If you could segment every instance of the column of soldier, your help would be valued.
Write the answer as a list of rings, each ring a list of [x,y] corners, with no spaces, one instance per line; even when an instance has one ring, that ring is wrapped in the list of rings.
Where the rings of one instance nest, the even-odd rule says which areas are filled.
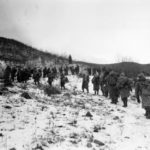
[[[102,95],[111,99],[111,103],[113,104],[117,104],[118,103],[118,99],[120,96],[123,102],[123,107],[127,107],[128,105],[128,98],[133,88],[134,85],[135,89],[135,95],[138,103],[140,103],[140,95],[142,94],[141,83],[145,82],[147,80],[146,79],[143,73],[139,74],[136,81],[134,81],[130,78],[129,78],[123,73],[120,74],[114,71],[110,71],[106,69],[102,69],[102,71],[95,72],[93,77],[91,81],[93,84],[93,89],[95,93],[95,95],[99,95],[99,91],[101,88]],[[26,83],[29,79],[33,78],[36,85],[40,85],[40,80],[43,76],[43,78],[48,78],[48,83],[51,87],[53,82],[56,78],[60,77],[60,85],[61,89],[65,89],[65,83],[68,82],[68,78],[66,77],[68,74],[69,69],[72,75],[79,75],[79,70],[80,70],[78,65],[75,67],[72,66],[70,67],[66,65],[65,67],[63,66],[56,68],[55,66],[51,68],[46,68],[42,69],[38,68],[29,68],[13,67],[7,66],[5,70],[4,77],[4,82],[5,86],[10,85],[15,81],[16,82],[22,82]],[[88,93],[89,91],[89,73],[92,74],[91,73],[91,69],[88,68],[87,71],[89,72],[82,75],[83,80],[82,81],[82,90],[86,89]],[[150,103],[146,103],[143,107],[146,111],[146,114],[145,114],[147,118],[150,118]]]
[[[132,79],[127,77],[124,72],[120,73],[120,74],[112,70],[110,71],[104,68],[101,72],[97,71],[95,72],[93,77],[91,81],[93,85],[94,94],[97,95],[99,95],[99,91],[101,88],[102,95],[109,98],[110,99],[112,104],[117,104],[120,96],[123,103],[123,107],[127,107],[128,105],[128,99],[133,88],[135,89],[135,96],[137,100],[137,103],[140,103],[142,99],[142,106],[145,110],[146,112],[145,114],[146,118],[150,119],[150,95],[148,98],[148,95],[143,95],[146,93],[142,93],[142,89],[144,84],[145,84],[150,87],[150,82],[145,78],[144,73],[140,73],[135,80]],[[89,83],[90,79],[88,73],[83,75],[82,86],[82,90],[86,89],[88,94],[89,92]]]
[[[4,73],[4,85],[7,86],[13,85],[13,82],[25,83],[32,78],[33,78],[35,84],[38,85],[40,84],[40,80],[42,77],[45,78],[47,77],[48,78],[48,82],[50,86],[52,86],[52,82],[57,78],[60,77],[61,82],[60,83],[61,89],[64,88],[65,90],[65,83],[68,82],[66,75],[68,75],[68,73],[69,69],[72,75],[79,74],[79,66],[77,65],[76,67],[72,66],[70,66],[70,67],[66,65],[64,66],[60,66],[58,69],[54,66],[50,68],[44,67],[44,69],[36,67],[32,68],[28,67],[15,66],[11,67],[8,65],[5,70]]]

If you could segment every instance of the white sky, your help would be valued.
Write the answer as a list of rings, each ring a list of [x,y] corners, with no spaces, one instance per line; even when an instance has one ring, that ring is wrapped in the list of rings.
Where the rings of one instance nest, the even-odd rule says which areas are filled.
[[[40,49],[61,54],[71,54],[73,58],[98,63],[111,63],[116,62],[123,57],[128,57],[140,63],[150,63],[150,0],[0,0],[0,36],[4,36],[9,38],[13,38]]]

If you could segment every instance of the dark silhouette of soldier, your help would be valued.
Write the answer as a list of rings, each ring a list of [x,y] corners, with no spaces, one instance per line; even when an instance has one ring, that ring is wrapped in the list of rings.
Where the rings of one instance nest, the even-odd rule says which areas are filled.
[[[55,77],[53,73],[51,72],[49,72],[48,77],[48,82],[51,87],[52,85],[52,83]]]
[[[11,67],[9,66],[7,66],[4,72],[4,85],[7,86],[12,85],[11,80]]]
[[[89,75],[88,74],[84,74],[83,76],[82,85],[82,89],[83,93],[85,88],[86,89],[88,94],[89,92]]]
[[[42,73],[41,69],[36,70],[38,69],[36,69],[33,74],[33,78],[36,86],[38,84],[39,86],[40,82],[40,79],[42,75]]]
[[[93,89],[95,93],[95,96],[97,94],[98,95],[99,94],[100,82],[100,77],[97,71],[96,73],[92,79],[93,87]]]
[[[15,66],[14,66],[11,70],[11,79],[13,83],[15,78],[16,77],[17,69]]]
[[[44,79],[47,75],[47,68],[46,66],[43,70],[43,77]]]
[[[64,87],[65,90],[65,83],[67,82],[67,78],[65,76],[63,72],[60,77],[60,79],[61,91]]]

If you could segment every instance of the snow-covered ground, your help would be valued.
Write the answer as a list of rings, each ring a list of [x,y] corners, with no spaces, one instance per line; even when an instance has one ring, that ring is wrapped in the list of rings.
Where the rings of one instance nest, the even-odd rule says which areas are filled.
[[[144,116],[145,111],[141,108],[141,104],[138,104],[134,99],[129,99],[128,108],[122,108],[122,102],[119,98],[119,103],[116,105],[110,104],[110,100],[100,95],[98,96],[93,95],[92,85],[90,81],[90,93],[82,93],[81,88],[81,79],[74,76],[69,76],[69,83],[66,84],[67,90],[65,90],[59,95],[55,95],[48,97],[40,87],[38,89],[31,80],[26,86],[16,83],[13,88],[9,88],[9,92],[4,95],[0,96],[0,150],[76,150],[89,150],[87,149],[96,150],[150,150],[150,120],[147,120]],[[26,99],[21,96],[22,92],[27,92],[33,99]],[[46,79],[42,80],[42,84],[47,84]],[[59,84],[58,79],[54,84]],[[91,117],[90,117],[86,114],[91,114]]]

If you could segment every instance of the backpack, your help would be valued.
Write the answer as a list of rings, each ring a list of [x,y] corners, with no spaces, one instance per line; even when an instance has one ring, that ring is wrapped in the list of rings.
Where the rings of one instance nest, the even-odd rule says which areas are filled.
[[[117,78],[114,76],[110,76],[109,79],[108,84],[112,86],[116,85],[117,81]]]
[[[123,88],[127,87],[130,88],[131,86],[128,78],[126,77],[120,77],[118,81],[118,88]]]

